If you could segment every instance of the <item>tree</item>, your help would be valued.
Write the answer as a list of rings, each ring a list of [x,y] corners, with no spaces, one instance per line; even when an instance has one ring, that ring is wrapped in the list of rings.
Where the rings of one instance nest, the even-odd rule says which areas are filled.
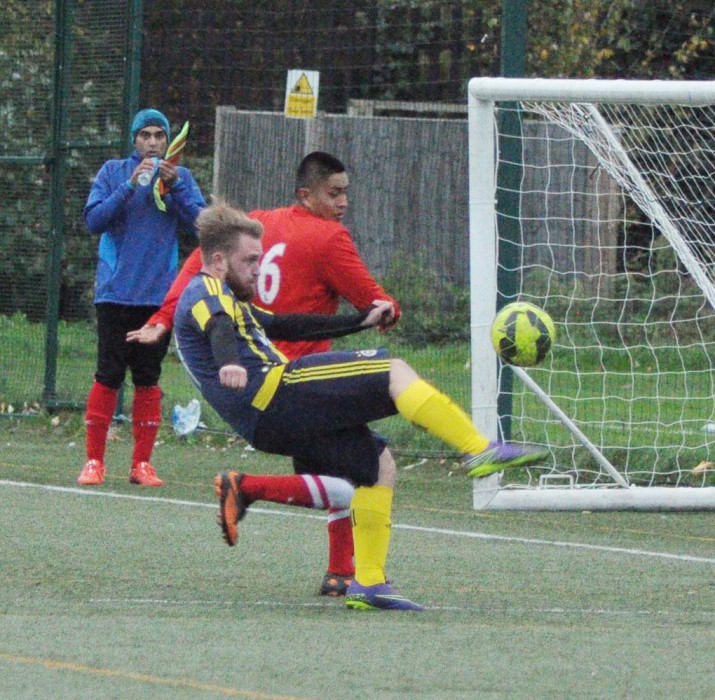
[[[564,0],[553,3],[530,3],[528,73],[535,76],[546,77],[673,79],[697,79],[712,78],[715,73],[715,20],[711,2],[700,0],[688,2],[664,2],[660,0],[644,3],[639,0]]]

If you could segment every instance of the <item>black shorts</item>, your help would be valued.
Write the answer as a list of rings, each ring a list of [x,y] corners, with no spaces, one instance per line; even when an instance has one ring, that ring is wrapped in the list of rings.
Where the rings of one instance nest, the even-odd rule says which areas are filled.
[[[385,350],[333,352],[310,355],[288,363],[273,398],[256,422],[253,445],[262,451],[294,457],[297,471],[347,478],[357,485],[371,486],[377,481],[379,458],[387,442],[368,428],[368,423],[396,414],[397,410],[389,394],[389,356]]]
[[[161,372],[161,364],[167,352],[170,340],[170,334],[166,334],[157,344],[128,343],[125,338],[128,332],[142,327],[157,310],[156,306],[135,306],[105,303],[96,303],[97,319],[98,352],[96,380],[102,384],[111,388],[119,388],[124,380],[127,368],[131,370],[133,385],[147,387],[157,385]]]

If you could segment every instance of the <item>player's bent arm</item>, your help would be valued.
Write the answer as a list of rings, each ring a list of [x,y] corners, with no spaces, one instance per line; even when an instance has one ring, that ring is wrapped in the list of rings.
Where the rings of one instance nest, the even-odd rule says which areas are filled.
[[[89,231],[97,235],[104,233],[124,212],[129,201],[134,195],[134,187],[127,181],[118,179],[116,175],[112,178],[112,168],[116,168],[116,164],[105,163],[100,170],[92,186],[83,212],[85,223]]]
[[[219,379],[222,386],[239,390],[244,388],[247,383],[247,372],[244,367],[240,365],[235,331],[233,321],[225,314],[217,314],[208,321],[205,331],[208,335],[214,357],[219,367]]]
[[[323,267],[324,281],[335,293],[344,298],[359,310],[366,309],[375,298],[389,301],[393,303],[395,311],[392,326],[401,316],[400,304],[380,286],[373,277],[359,254],[349,233],[346,229],[342,228],[334,235],[329,237],[325,242],[323,261]]]
[[[236,340],[236,333],[233,321],[226,313],[220,313],[211,317],[204,328],[210,343],[213,355],[219,367],[226,365],[240,365],[240,357]]]

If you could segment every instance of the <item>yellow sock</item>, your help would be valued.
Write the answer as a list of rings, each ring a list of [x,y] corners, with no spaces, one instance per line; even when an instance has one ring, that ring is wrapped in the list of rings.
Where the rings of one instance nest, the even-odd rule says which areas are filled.
[[[351,503],[355,560],[355,579],[365,587],[385,582],[385,568],[391,532],[391,515],[393,491],[390,487],[376,485],[371,487],[357,487]]]
[[[448,397],[423,380],[419,379],[408,386],[395,400],[396,407],[401,415],[411,422],[423,428],[432,435],[439,438],[462,453],[479,453],[488,447],[489,440],[476,430],[467,414]]]

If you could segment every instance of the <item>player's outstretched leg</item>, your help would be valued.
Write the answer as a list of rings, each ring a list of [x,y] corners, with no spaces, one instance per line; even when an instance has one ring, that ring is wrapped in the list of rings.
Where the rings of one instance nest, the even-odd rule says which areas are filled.
[[[462,463],[470,477],[483,477],[502,470],[533,465],[545,461],[548,456],[548,451],[530,446],[507,443],[491,442],[475,428],[467,414],[447,396],[417,376],[412,369],[402,364],[395,365],[395,372],[402,372],[402,379],[396,383],[400,388],[394,397],[396,407],[402,416],[459,451],[464,457]]]
[[[229,546],[235,546],[238,538],[238,532],[237,523],[244,517],[247,507],[246,500],[239,486],[243,475],[234,471],[219,473],[214,480],[216,494],[219,498],[219,509],[218,522],[221,527],[226,541]]]
[[[318,509],[331,509],[341,514],[346,511],[349,519],[349,507],[355,490],[352,484],[344,479],[327,476],[311,474],[283,475],[253,475],[229,471],[217,475],[214,480],[216,493],[220,499],[219,522],[230,546],[235,545],[237,538],[236,523],[243,518],[249,505],[259,500]],[[352,557],[352,537],[348,545]]]

